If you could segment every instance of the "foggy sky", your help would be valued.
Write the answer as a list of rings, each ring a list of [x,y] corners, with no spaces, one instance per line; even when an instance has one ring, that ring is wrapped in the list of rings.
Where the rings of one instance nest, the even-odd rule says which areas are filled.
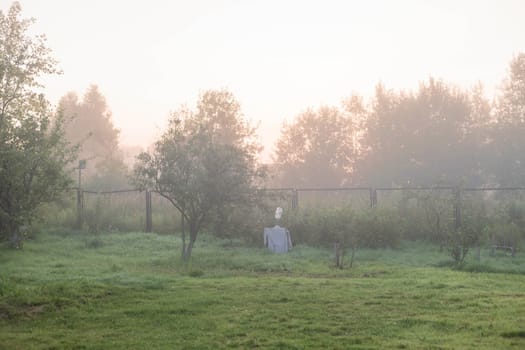
[[[90,84],[97,84],[112,110],[114,123],[121,131],[121,143],[147,145],[159,135],[170,112],[183,104],[194,105],[200,91],[215,88],[228,88],[241,102],[245,115],[260,125],[259,131],[268,153],[279,132],[283,117],[289,120],[308,107],[323,104],[337,105],[354,91],[369,98],[379,80],[392,89],[415,89],[421,81],[433,76],[466,88],[481,80],[490,96],[494,94],[514,54],[525,50],[525,2],[519,0],[487,1],[273,1],[200,0],[196,1],[111,1],[21,0],[23,17],[36,17],[36,22],[31,29],[34,33],[44,33],[64,74],[44,79],[46,96],[54,103],[69,90],[83,93]],[[3,1],[0,8],[6,12],[11,1]]]

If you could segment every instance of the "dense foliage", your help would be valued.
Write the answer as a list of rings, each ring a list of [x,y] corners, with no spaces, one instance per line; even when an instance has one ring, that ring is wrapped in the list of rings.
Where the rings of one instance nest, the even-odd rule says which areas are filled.
[[[282,186],[309,187],[323,187],[338,186],[343,184],[352,168],[352,162],[355,151],[352,138],[353,132],[352,120],[341,113],[337,108],[321,107],[317,111],[308,110],[301,114],[290,124],[285,123],[276,147],[275,164],[273,165]]]
[[[62,117],[53,118],[49,102],[36,90],[41,87],[38,80],[42,75],[56,73],[55,62],[49,55],[49,50],[45,45],[43,36],[30,36],[29,29],[32,20],[20,19],[20,4],[14,3],[6,14],[0,11],[0,234],[2,238],[9,237],[12,245],[19,248],[22,240],[21,228],[30,224],[36,213],[36,209],[43,203],[55,200],[70,183],[70,177],[66,168],[74,157],[74,149],[69,146],[64,137]]]
[[[250,138],[252,132],[244,122],[237,103],[231,94],[225,91],[208,91],[202,95],[195,112],[185,109],[180,110],[172,115],[169,126],[151,153],[143,153],[138,156],[134,172],[134,181],[138,188],[155,191],[170,201],[182,217],[183,260],[188,260],[200,230],[206,225],[229,213],[238,206],[252,206],[257,181],[264,174],[258,166],[255,156],[257,149]],[[189,241],[186,246],[184,222],[188,224]]]

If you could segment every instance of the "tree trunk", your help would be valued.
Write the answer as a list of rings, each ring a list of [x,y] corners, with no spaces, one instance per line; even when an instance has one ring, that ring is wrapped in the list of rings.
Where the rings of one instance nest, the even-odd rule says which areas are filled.
[[[339,267],[339,256],[338,243],[334,243],[334,252],[335,266],[338,267]]]
[[[181,212],[182,218],[181,217],[182,229],[182,259],[184,263],[187,263],[191,257],[193,247],[197,237],[198,231],[199,226],[194,217],[190,215],[189,219],[187,224],[189,232],[189,242],[186,246],[186,234],[185,236],[186,221],[184,216]]]
[[[343,261],[344,249],[341,243],[334,243],[335,264],[337,268],[343,268]]]
[[[185,222],[184,215],[181,214],[181,227],[182,245],[182,253],[181,255],[183,262],[186,262],[186,248],[185,229]]]
[[[356,248],[353,244],[351,248],[352,250],[350,264],[350,268],[352,268],[355,254]]]
[[[22,242],[22,237],[17,226],[10,228],[10,239],[9,244],[11,248],[19,249],[22,248],[23,243]]]
[[[191,257],[193,246],[195,241],[190,239],[190,241],[187,247],[185,257],[185,262],[187,263]]]
[[[192,251],[194,244],[196,241],[198,233],[198,224],[193,221],[190,221],[189,226],[189,242],[186,248],[186,251],[184,256],[185,262],[188,262],[191,257]]]

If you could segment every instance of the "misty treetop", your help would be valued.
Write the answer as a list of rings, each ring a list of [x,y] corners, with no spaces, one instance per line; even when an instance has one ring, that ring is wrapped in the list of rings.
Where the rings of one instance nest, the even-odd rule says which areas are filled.
[[[279,139],[276,145],[274,169],[277,184],[288,186],[313,186],[336,187],[346,185],[385,186],[425,186],[439,184],[480,186],[489,184],[498,186],[525,185],[525,100],[525,54],[519,54],[511,61],[509,76],[504,82],[500,96],[493,102],[487,100],[480,84],[465,90],[432,78],[422,83],[417,91],[411,92],[390,90],[379,84],[376,88],[375,96],[366,104],[361,97],[355,95],[344,101],[341,107],[322,107],[316,112],[310,109],[296,117],[292,123],[284,125]]]
[[[422,83],[418,92],[411,94],[397,94],[378,87],[374,105],[366,125],[366,135],[363,141],[363,146],[366,150],[362,156],[362,166],[357,170],[362,181],[383,185],[389,185],[393,182],[399,185],[422,185],[445,181],[458,182],[467,172],[469,156],[461,153],[469,147],[467,136],[470,131],[468,120],[470,109],[466,93],[447,86],[442,82],[431,79],[428,83]]]
[[[491,145],[493,145],[492,156],[491,169],[495,177],[502,183],[517,184],[523,184],[525,181],[525,136],[525,54],[521,53],[512,60],[509,69],[509,75],[503,83],[501,94],[496,102],[495,114],[491,132]]]
[[[80,101],[76,93],[70,92],[60,99],[58,109],[66,118],[65,131],[66,138],[71,142],[81,146],[78,158],[87,160],[88,164],[84,172],[85,180],[85,187],[97,190],[108,190],[121,189],[129,187],[127,179],[127,167],[123,160],[123,154],[119,146],[119,131],[112,122],[112,115],[105,98],[96,85],[91,85]]]
[[[274,166],[283,186],[306,186],[327,187],[340,185],[347,179],[352,167],[355,153],[353,141],[354,133],[352,120],[344,115],[339,109],[331,107],[320,107],[317,111],[310,109],[301,114],[290,124],[284,123],[281,135],[277,143],[274,162]]]
[[[198,101],[194,118],[194,122],[198,123],[212,134],[215,142],[224,144],[228,144],[245,149],[251,155],[258,153],[261,148],[257,141],[256,134],[256,128],[246,119],[241,110],[240,104],[232,93],[227,90],[223,89],[221,90],[208,90],[202,93]]]

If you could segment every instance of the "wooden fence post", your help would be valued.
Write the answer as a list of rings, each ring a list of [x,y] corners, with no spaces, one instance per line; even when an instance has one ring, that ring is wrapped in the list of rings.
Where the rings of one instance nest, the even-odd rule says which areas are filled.
[[[83,219],[83,211],[84,207],[83,198],[83,192],[79,187],[77,190],[77,229],[81,230],[82,229]]]
[[[146,223],[145,232],[150,233],[148,232],[152,232],[152,196],[150,191],[146,190],[145,192],[146,208]]]
[[[299,204],[298,191],[297,189],[293,189],[292,192],[292,209],[297,209]]]
[[[375,208],[377,205],[377,190],[374,188],[369,188],[370,198],[370,208]]]

